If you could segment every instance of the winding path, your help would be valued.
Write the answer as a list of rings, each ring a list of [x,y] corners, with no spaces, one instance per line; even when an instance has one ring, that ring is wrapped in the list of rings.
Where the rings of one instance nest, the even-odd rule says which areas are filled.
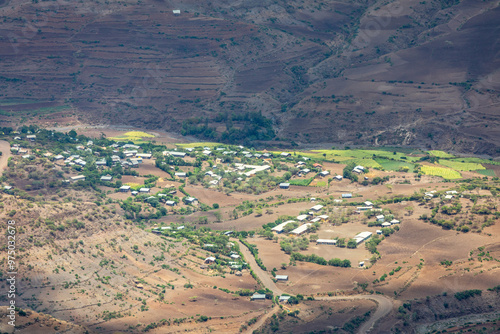
[[[393,308],[393,300],[383,295],[373,295],[340,296],[324,297],[315,297],[315,300],[322,300],[327,301],[332,300],[350,300],[363,299],[375,302],[377,305],[376,311],[372,315],[368,321],[367,321],[359,328],[357,333],[368,333],[373,329],[377,322],[391,312]],[[245,245],[238,240],[237,240],[241,252],[244,256],[246,261],[266,288],[272,291],[276,295],[280,295],[284,293],[274,282],[268,273],[260,268],[257,264],[254,257]],[[262,319],[257,323],[259,327],[264,324],[264,321],[272,315],[277,309],[273,309]]]

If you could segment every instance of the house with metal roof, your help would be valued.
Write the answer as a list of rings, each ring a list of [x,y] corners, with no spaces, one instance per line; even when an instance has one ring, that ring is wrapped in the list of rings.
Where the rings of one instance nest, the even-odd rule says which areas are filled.
[[[310,226],[312,226],[312,224],[311,223],[308,223],[304,224],[291,231],[290,234],[297,235],[297,236],[301,235],[307,231]]]
[[[353,239],[356,240],[357,244],[358,244],[366,240],[371,237],[372,233],[373,232],[369,232],[365,231],[367,232],[362,232],[356,235]]]
[[[106,176],[101,176],[100,180],[104,182],[111,182],[113,180],[113,176],[109,175],[104,175]]]
[[[70,178],[71,182],[84,181],[85,181],[85,178],[87,178],[83,175],[79,175],[71,177]]]
[[[317,239],[316,242],[316,244],[321,244],[332,245],[336,245],[337,241],[338,240],[330,239]]]
[[[128,192],[130,190],[131,186],[125,185],[124,185],[120,187],[119,190],[121,192]]]
[[[271,231],[278,233],[282,233],[285,226],[290,223],[291,223],[295,222],[293,221],[289,220],[291,221],[286,221],[272,228]]]
[[[187,203],[185,204],[193,204],[197,202],[197,199],[193,197],[188,197],[183,200]]]
[[[258,293],[255,294],[251,296],[251,300],[264,300],[266,299],[266,295],[264,294],[256,294]]]
[[[297,220],[300,222],[305,221],[308,219],[309,215],[305,214],[304,214],[297,216]]]
[[[279,302],[288,302],[291,297],[292,296],[282,295],[280,296],[279,297]]]
[[[310,208],[311,211],[315,211],[316,212],[321,210],[324,206],[319,204],[317,205],[316,205]]]

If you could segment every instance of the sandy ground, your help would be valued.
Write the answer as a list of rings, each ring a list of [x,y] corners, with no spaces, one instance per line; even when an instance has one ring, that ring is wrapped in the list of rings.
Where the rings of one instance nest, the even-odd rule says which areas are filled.
[[[12,155],[10,149],[10,143],[6,141],[0,141],[0,150],[2,153],[2,155],[0,157],[0,173],[4,173],[3,172],[7,166],[8,160]]]

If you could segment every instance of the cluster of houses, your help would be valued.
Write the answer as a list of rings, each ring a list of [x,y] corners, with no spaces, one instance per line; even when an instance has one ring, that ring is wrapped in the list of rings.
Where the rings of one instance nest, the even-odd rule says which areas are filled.
[[[382,223],[381,224],[380,226],[383,228],[388,228],[392,226],[392,225],[396,225],[400,224],[400,221],[396,219],[393,219],[389,221],[386,221],[385,216],[380,214],[375,217],[378,223]],[[381,230],[377,230],[376,233],[380,235],[382,232]]]
[[[459,194],[458,191],[452,190],[448,191],[446,191],[444,196],[443,197],[444,200],[448,200],[449,201]],[[435,197],[437,191],[435,190],[431,190],[433,191],[426,192],[424,195],[424,199],[429,200]]]
[[[357,165],[359,166],[354,167],[352,171],[354,173],[359,174],[364,173],[365,168],[363,166]]]
[[[320,215],[314,218],[314,214],[320,211],[324,206],[319,204],[310,208],[310,212],[307,214],[303,214],[296,217],[297,221],[302,224],[289,232],[290,235],[299,236],[305,233],[313,223],[318,222],[327,222],[330,216],[324,215]],[[295,223],[295,220],[290,220],[282,223],[272,228],[271,230],[278,234],[282,234],[286,226],[290,223]]]
[[[18,144],[13,144],[10,150],[11,150],[11,153],[17,155],[22,155],[23,160],[24,159],[27,159],[31,157],[30,153],[29,155],[28,153],[28,149],[20,147],[20,145]]]

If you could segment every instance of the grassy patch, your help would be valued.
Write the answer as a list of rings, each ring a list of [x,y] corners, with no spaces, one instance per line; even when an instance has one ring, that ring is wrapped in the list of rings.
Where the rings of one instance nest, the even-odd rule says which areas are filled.
[[[312,182],[314,178],[310,178],[308,179],[299,179],[289,180],[290,185],[301,186],[309,186],[311,182]]]
[[[435,150],[430,150],[432,151],[428,151],[428,153],[436,157],[443,158],[453,158],[454,156],[450,154],[443,151]]]
[[[143,138],[152,138],[155,136],[154,135],[146,133],[147,132],[137,131],[130,131],[122,135],[114,137],[108,137],[108,139],[118,141],[131,141],[135,143],[142,142],[144,142]]]
[[[488,176],[495,177],[496,175],[494,170],[490,169],[484,169],[482,170],[477,170],[476,172],[483,175]]]
[[[446,179],[457,179],[462,177],[460,173],[454,170],[446,168],[431,166],[423,165],[421,168],[421,172],[424,174],[428,175],[444,177],[442,178]]]
[[[452,168],[459,171],[463,171],[482,170],[486,168],[480,164],[471,162],[462,162],[447,160],[441,159],[438,164],[448,167]]]
[[[314,185],[317,187],[325,187],[327,186],[327,182],[325,181],[319,181]]]
[[[381,165],[384,170],[395,171],[399,170],[404,167],[408,167],[410,172],[414,170],[415,165],[411,163],[400,161],[395,160],[379,159],[375,159],[376,162]]]
[[[355,165],[360,165],[364,167],[372,168],[376,167],[378,168],[382,168],[382,167],[378,162],[373,159],[353,159],[348,162],[354,162],[357,164]]]

